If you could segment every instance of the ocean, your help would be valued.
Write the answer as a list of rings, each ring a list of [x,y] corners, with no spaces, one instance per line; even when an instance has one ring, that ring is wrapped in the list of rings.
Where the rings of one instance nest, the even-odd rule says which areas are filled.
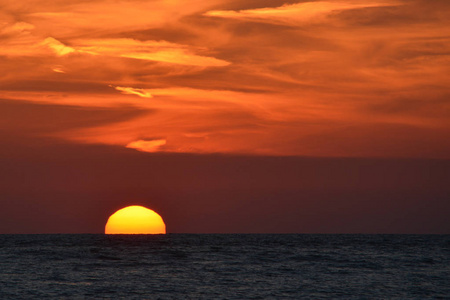
[[[450,235],[313,235],[291,234],[178,234],[156,235],[75,235],[0,235],[0,299],[47,299],[51,298],[80,299],[92,298],[127,299],[316,299],[333,298],[356,299],[403,299],[450,299]]]

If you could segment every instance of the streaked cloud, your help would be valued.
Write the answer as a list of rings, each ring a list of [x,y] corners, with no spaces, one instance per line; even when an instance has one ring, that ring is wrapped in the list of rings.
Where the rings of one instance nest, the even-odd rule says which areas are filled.
[[[40,48],[35,46],[43,40],[37,37],[33,34],[35,27],[34,25],[26,22],[0,22],[0,56],[16,57],[23,56],[34,56],[38,53],[40,53]],[[0,20],[2,16],[0,13]]]
[[[223,0],[194,0],[187,2],[183,0],[168,0],[146,1],[137,0],[123,1],[113,1],[105,0],[60,2],[62,1],[40,1],[38,6],[31,0],[23,0],[19,5],[13,1],[7,1],[4,5],[4,10],[24,15],[28,21],[38,27],[49,35],[55,37],[62,36],[75,36],[81,33],[87,36],[110,36],[124,31],[143,30],[165,26],[175,22],[182,18],[205,10],[212,6],[223,2]]]
[[[62,56],[75,52],[76,50],[72,48],[65,45],[59,41],[51,37],[47,38],[42,42],[42,44],[47,46],[55,52],[58,56]]]
[[[230,64],[229,62],[212,57],[198,55],[194,53],[195,48],[184,45],[172,43],[165,41],[142,41],[131,39],[100,39],[96,40],[84,40],[74,41],[78,44],[77,48],[83,51],[96,54],[145,60],[155,61],[178,64],[209,67],[207,66],[226,66]]]
[[[442,137],[448,135],[450,124],[448,117],[450,69],[450,4],[445,1],[432,2],[407,0],[385,1],[231,1],[225,0],[199,1],[70,1],[21,1],[20,5],[8,0],[0,13],[0,97],[17,101],[28,101],[45,105],[66,105],[84,109],[134,108],[145,112],[116,122],[98,123],[45,134],[77,143],[105,144],[125,147],[132,141],[153,141],[145,137],[162,137],[171,143],[148,147],[159,151],[201,153],[237,153],[279,155],[342,156],[409,156],[446,157],[449,147]]]
[[[115,89],[122,92],[123,94],[136,95],[140,97],[147,98],[152,98],[152,94],[150,94],[147,90],[143,89],[127,87],[122,87],[116,86]]]
[[[162,139],[158,139],[160,140],[140,140],[134,141],[126,145],[127,148],[130,148],[145,152],[155,152],[159,151],[160,147],[166,144],[166,140]]]
[[[156,61],[171,63],[181,64],[185,65],[202,66],[207,66],[205,67],[213,66],[220,67],[229,65],[230,63],[223,60],[218,59],[211,57],[200,56],[187,52],[183,50],[169,50],[165,51],[160,51],[153,53],[129,53],[120,55],[123,57],[138,59]]]
[[[32,31],[35,27],[34,25],[24,22],[18,22],[11,25],[8,25],[8,23],[6,23],[7,25],[0,29],[0,35],[20,34],[20,33]]]
[[[279,7],[272,8],[267,8],[249,9],[236,11],[232,10],[217,10],[209,11],[204,14],[205,16],[226,18],[239,19],[254,21],[275,23],[296,24],[307,22],[319,23],[324,21],[326,16],[335,12],[354,9],[375,7],[397,5],[395,4],[386,2],[368,1],[361,2],[361,1],[317,1],[313,2],[305,2],[294,4],[286,4]]]
[[[52,68],[53,71],[57,73],[67,73],[60,67],[56,67]]]

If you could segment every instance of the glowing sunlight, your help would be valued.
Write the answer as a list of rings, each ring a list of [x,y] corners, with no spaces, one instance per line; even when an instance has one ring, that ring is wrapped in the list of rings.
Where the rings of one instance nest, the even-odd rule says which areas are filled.
[[[165,234],[166,230],[165,223],[159,214],[147,208],[140,206],[129,206],[119,210],[110,216],[105,227],[105,234]]]

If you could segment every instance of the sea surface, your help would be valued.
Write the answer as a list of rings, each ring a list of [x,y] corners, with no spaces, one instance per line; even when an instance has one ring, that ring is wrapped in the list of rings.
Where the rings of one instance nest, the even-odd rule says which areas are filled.
[[[450,235],[312,235],[220,234],[216,235],[198,234],[168,234],[157,235],[0,235],[0,299],[46,299],[53,298],[84,299],[88,298],[131,299],[316,299],[333,298],[356,299],[450,299]]]

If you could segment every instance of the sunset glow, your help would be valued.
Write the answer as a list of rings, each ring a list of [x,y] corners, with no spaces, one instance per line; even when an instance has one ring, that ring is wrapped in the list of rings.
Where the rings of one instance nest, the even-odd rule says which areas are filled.
[[[450,184],[450,0],[83,0],[0,0],[0,233],[103,233],[110,213],[131,200],[149,204],[162,211],[172,233],[447,233],[450,229]]]
[[[212,1],[73,1],[69,3],[58,1],[35,2],[26,0],[19,3],[11,1],[3,2],[0,27],[0,61],[2,69],[0,97],[9,101],[36,102],[43,105],[72,106],[87,109],[101,106],[105,110],[134,110],[137,114],[105,119],[101,124],[75,124],[70,130],[55,126],[36,133],[78,143],[115,145],[148,152],[213,153],[295,156],[335,156],[420,157],[449,158],[449,141],[440,138],[449,134],[448,101],[450,26],[447,5],[441,1],[430,7],[423,1],[396,0],[382,1],[288,1],[256,2],[216,0]]]
[[[119,210],[110,216],[105,227],[105,234],[166,234],[166,228],[163,220],[160,215],[155,212],[154,211],[141,206],[129,206]]]

